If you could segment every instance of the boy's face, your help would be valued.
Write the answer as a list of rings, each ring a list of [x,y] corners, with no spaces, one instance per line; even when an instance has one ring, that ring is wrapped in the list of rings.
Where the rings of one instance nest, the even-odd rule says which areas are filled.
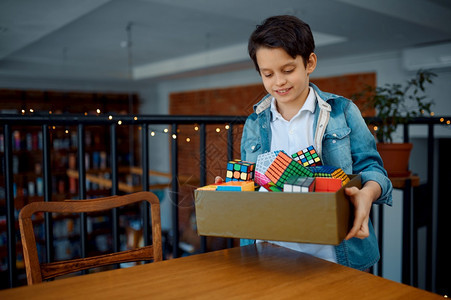
[[[302,58],[300,55],[293,59],[283,48],[268,48],[262,47],[256,51],[256,56],[262,79],[264,86],[268,93],[275,97],[279,109],[282,106],[288,108],[296,109],[296,113],[303,105],[309,93],[309,74],[316,68],[316,55],[312,53],[306,67]]]

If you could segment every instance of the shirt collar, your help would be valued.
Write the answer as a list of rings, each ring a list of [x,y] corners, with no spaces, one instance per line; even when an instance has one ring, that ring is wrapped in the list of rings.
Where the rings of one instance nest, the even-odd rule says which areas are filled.
[[[305,102],[301,109],[298,112],[293,118],[293,119],[297,117],[302,111],[308,111],[312,113],[316,112],[315,111],[317,101],[315,93],[312,87],[309,87],[309,93]],[[271,104],[270,109],[272,113],[272,121],[276,121],[278,118],[283,119],[283,118],[277,109],[275,99],[273,96],[271,99]]]

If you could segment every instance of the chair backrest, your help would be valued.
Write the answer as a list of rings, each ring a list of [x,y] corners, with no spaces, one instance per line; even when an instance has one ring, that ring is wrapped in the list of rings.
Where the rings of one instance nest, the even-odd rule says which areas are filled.
[[[162,246],[161,229],[160,208],[159,201],[156,195],[150,192],[138,192],[132,194],[85,200],[74,200],[43,202],[35,202],[28,204],[21,209],[19,216],[19,223],[28,285],[39,283],[47,279],[87,269],[108,265],[125,262],[148,261],[153,260],[154,262],[162,260]],[[31,216],[36,212],[67,213],[98,212],[131,204],[142,201],[146,201],[150,204],[151,212],[152,234],[152,245],[131,250],[84,258],[40,264],[39,260]]]

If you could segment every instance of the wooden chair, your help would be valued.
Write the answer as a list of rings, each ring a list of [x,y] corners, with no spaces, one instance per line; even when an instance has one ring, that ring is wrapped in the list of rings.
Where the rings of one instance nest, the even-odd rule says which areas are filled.
[[[49,202],[34,202],[24,206],[19,215],[19,221],[27,279],[28,285],[39,283],[47,279],[87,269],[124,262],[131,262],[153,260],[154,262],[162,260],[162,244],[161,231],[160,208],[159,201],[156,195],[150,192],[139,192],[122,196],[115,196],[86,200],[72,200]],[[91,257],[68,260],[48,263],[41,263],[39,262],[37,249],[31,216],[37,212],[67,213],[96,212],[120,207],[141,201],[146,201],[150,203],[151,211],[152,233],[152,245],[136,249]]]

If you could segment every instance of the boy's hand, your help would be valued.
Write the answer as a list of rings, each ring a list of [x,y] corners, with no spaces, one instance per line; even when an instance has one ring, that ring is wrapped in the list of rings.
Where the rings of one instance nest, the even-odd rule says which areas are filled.
[[[372,202],[379,198],[381,191],[379,184],[373,181],[368,181],[361,190],[356,187],[345,188],[345,192],[349,197],[355,208],[354,213],[354,221],[353,226],[347,235],[345,239],[348,240],[351,238],[355,237],[363,239],[369,236],[369,229],[368,225],[369,221],[369,217],[372,205]]]

